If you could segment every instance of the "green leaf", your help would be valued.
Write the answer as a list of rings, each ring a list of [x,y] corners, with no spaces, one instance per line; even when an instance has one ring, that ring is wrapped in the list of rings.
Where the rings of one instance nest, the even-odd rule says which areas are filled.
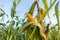
[[[59,17],[58,10],[58,1],[57,4],[55,6],[55,14],[58,21],[59,21]]]
[[[30,22],[26,24],[22,27],[22,32],[26,30],[30,27],[29,25],[33,24]]]
[[[28,40],[34,40],[34,36],[33,38],[34,35],[34,31],[33,33],[34,27],[31,27],[31,25],[27,31]]]
[[[47,0],[42,0],[42,1],[44,5],[45,9],[49,9],[48,8]]]
[[[4,13],[5,13],[3,9],[2,11],[1,7],[0,10]]]
[[[60,31],[60,25],[59,20],[59,16],[58,12],[59,14],[58,9],[58,3],[60,2],[57,2],[56,6],[55,4],[55,13],[58,23],[58,28]]]
[[[43,21],[45,17],[48,13],[52,7],[53,7],[57,0],[54,0],[52,4],[50,6],[46,11],[44,9],[43,12],[42,16],[43,14]],[[45,11],[45,12],[44,13],[44,11]]]
[[[16,22],[16,27],[18,27],[19,22]]]
[[[35,0],[31,7],[29,11],[29,12],[32,16],[35,8],[36,2]]]
[[[2,13],[1,12],[0,17],[6,14]]]
[[[52,7],[53,7],[57,0],[54,0],[53,2],[47,10],[46,9],[45,15],[49,12]]]
[[[59,20],[60,22],[59,17],[58,6],[59,2],[57,2],[57,4],[55,6],[55,13],[58,23],[58,28],[60,31],[60,24]]]
[[[11,19],[9,27],[10,25],[11,27],[14,26],[15,22],[16,21],[12,20]]]
[[[13,18],[14,17],[16,12],[14,7],[12,7],[11,12],[11,17]]]
[[[17,16],[15,16],[17,21],[18,19],[19,21],[19,17]]]
[[[0,23],[0,25],[1,25],[5,27],[7,25],[3,23]]]
[[[10,40],[12,40],[13,35],[11,35],[9,39]]]
[[[59,17],[59,29],[60,29],[60,17]],[[59,15],[60,16],[60,15]]]
[[[13,7],[16,8],[16,0],[14,0],[13,3]]]
[[[0,12],[0,17],[4,15],[5,15],[4,9],[3,11],[0,7],[0,9],[2,12],[1,14]]]
[[[13,3],[13,7],[11,9],[11,17],[13,18],[15,16],[16,10],[15,12],[16,6],[16,0],[14,0]]]
[[[9,38],[9,35],[7,35],[6,40],[10,39]]]
[[[39,28],[39,32],[41,33],[39,33],[41,38],[39,39],[45,39],[46,40],[46,37],[43,31],[44,30],[39,23],[35,23],[34,26],[35,24],[38,28],[37,31]]]
[[[52,0],[50,0],[50,7],[52,3]]]
[[[11,26],[12,26],[16,23],[15,22],[13,19],[11,22]]]
[[[31,34],[30,39],[33,37],[34,40],[33,34],[34,34],[36,30],[36,26],[35,26]]]

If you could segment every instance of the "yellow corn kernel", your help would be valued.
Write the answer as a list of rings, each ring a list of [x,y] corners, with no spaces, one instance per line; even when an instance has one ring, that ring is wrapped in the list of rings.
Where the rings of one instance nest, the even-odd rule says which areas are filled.
[[[33,17],[28,13],[26,15],[29,20],[29,21],[34,23],[35,21]]]

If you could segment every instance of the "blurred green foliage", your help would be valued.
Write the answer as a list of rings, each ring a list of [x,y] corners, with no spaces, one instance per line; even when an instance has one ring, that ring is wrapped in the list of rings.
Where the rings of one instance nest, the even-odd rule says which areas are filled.
[[[18,5],[21,2],[21,0],[18,0],[18,2],[16,2],[16,0],[13,1],[13,5],[11,9],[11,15],[10,15],[12,19],[11,19],[11,21],[8,20],[5,25],[5,23],[0,23],[0,40],[47,40],[45,34],[43,33],[43,31],[45,29],[45,24],[44,24],[44,29],[42,29],[41,25],[38,22],[32,23],[28,21],[28,19],[26,19],[26,17],[24,19],[19,19],[19,16],[15,16],[16,13],[16,9]],[[59,37],[60,33],[59,33],[60,31],[59,31],[60,29],[59,28],[60,28],[59,24],[60,24],[59,21],[60,19],[59,19],[59,15],[58,14],[60,13],[58,12],[58,2],[56,3],[57,0],[54,0],[53,3],[51,2],[51,5],[48,7],[47,0],[42,0],[42,2],[44,4],[45,10],[47,11],[45,13],[43,13],[44,16],[42,17],[45,18],[47,14],[50,14],[48,13],[50,10],[54,5],[55,4],[55,14],[56,14],[57,22],[58,22],[56,25],[52,25],[52,26],[51,25],[49,30],[50,30],[48,35],[48,40],[60,40],[60,36]],[[34,1],[28,13],[30,13],[33,16],[34,10],[36,5],[36,1]],[[0,8],[0,17],[3,17],[5,15],[6,15],[4,11],[5,11]],[[14,17],[17,18],[14,20]],[[35,20],[37,20],[35,19]],[[56,4],[55,3],[56,3]],[[44,9],[43,10],[44,10]],[[43,11],[44,12],[44,11]],[[43,19],[44,20],[44,19]],[[15,21],[16,20],[16,21]],[[8,24],[8,25],[7,25]],[[20,25],[20,26],[19,26]]]

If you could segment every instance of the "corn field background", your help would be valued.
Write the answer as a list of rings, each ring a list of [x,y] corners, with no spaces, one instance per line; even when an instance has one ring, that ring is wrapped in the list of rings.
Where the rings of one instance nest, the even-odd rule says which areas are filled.
[[[5,13],[5,10],[2,9],[0,6],[0,40],[60,40],[60,6],[59,5],[60,5],[60,0],[50,0],[50,2],[47,2],[48,0],[41,0],[43,4],[44,8],[41,8],[40,5],[39,5],[40,3],[39,2],[40,0],[34,0],[34,1],[29,9],[28,12],[26,12],[24,15],[25,15],[24,18],[20,18],[20,16],[18,16],[18,15],[21,15],[21,13],[19,13],[18,15],[16,15],[17,13],[16,13],[16,10],[20,3],[21,2],[21,0],[13,0],[13,3],[12,3],[11,13],[10,14],[8,13],[8,15]],[[50,18],[51,18],[51,16],[52,15],[51,12],[54,12],[53,16],[55,17],[55,19],[57,20],[57,23],[54,24],[51,23],[56,20],[54,20],[51,22],[51,19]],[[48,20],[49,19],[50,20],[49,23],[46,23],[45,19]],[[6,21],[6,19],[4,19],[6,17],[8,18],[8,20]],[[52,11],[52,8],[54,8],[54,11]],[[37,11],[36,14],[34,12]],[[9,17],[12,17],[9,19]],[[48,17],[48,19],[45,18]],[[51,4],[49,5],[49,3]],[[22,10],[24,10],[23,8]],[[36,10],[35,9],[36,8]],[[9,16],[9,15],[11,15]],[[5,0],[4,0],[5,1]],[[25,0],[24,0],[25,1]],[[28,4],[28,3],[27,3]],[[35,11],[34,11],[35,10]],[[51,11],[51,12],[50,12]],[[50,14],[51,14],[51,15]],[[53,18],[52,18],[53,19]],[[5,22],[4,22],[5,21]]]

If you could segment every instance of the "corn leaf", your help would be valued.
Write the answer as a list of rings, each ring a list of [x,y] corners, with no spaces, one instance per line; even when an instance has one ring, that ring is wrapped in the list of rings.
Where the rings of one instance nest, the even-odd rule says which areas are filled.
[[[59,21],[58,9],[58,2],[55,6],[55,14],[58,21]]]
[[[35,26],[32,33],[31,32],[30,40],[31,38],[34,39],[33,35],[34,36],[33,34],[35,33],[36,27],[37,26]]]
[[[55,13],[58,23],[58,29],[60,29],[59,23],[59,19],[58,8],[58,1],[57,4],[55,6]]]
[[[50,0],[50,7],[52,3],[52,0]]]
[[[14,17],[16,12],[14,7],[12,7],[11,12],[11,17],[13,18]]]
[[[36,33],[37,33],[39,37],[38,38],[41,40],[43,39],[46,40],[45,33],[44,35],[43,29],[39,23],[35,23],[34,25],[38,26],[36,27],[37,29]],[[39,30],[38,31],[38,29],[39,29]],[[39,36],[39,35],[40,35],[41,36]]]
[[[4,16],[5,14],[4,9],[3,11],[0,7],[0,11],[3,13],[0,13],[0,17]]]
[[[29,25],[33,23],[30,22],[26,24],[22,27],[22,32],[23,32],[29,28],[30,26]]]
[[[1,17],[5,14],[3,13],[1,13],[0,16]]]
[[[49,9],[48,8],[47,0],[42,0],[42,1],[44,5],[45,9]]]
[[[16,12],[15,10],[17,5],[16,4],[16,0],[14,0],[13,3],[13,7],[11,9],[11,18],[13,18],[15,16]]]
[[[4,13],[5,13],[3,9],[2,11],[1,7],[0,10]]]
[[[53,7],[57,0],[54,0],[53,2],[47,10],[46,9],[45,16],[47,12],[48,13],[52,7]]]
[[[60,28],[60,15],[59,17],[59,30]]]
[[[13,35],[11,35],[9,39],[10,40],[12,40]]]
[[[7,25],[3,23],[0,23],[0,25],[4,26],[3,27]]]
[[[32,16],[35,8],[36,2],[35,0],[31,7],[29,11],[29,12]]]
[[[45,12],[43,11],[45,13],[41,14],[43,15],[43,21],[45,17],[53,6],[56,2],[58,0],[54,0],[52,4],[50,6]]]
[[[14,26],[15,22],[13,19],[11,22],[11,26]]]
[[[59,18],[58,6],[59,1],[58,3],[57,1],[57,4],[55,6],[55,13],[58,23],[58,29],[60,29],[60,25]]]
[[[16,0],[14,0],[13,2],[13,6],[15,9],[17,5],[16,4]]]

